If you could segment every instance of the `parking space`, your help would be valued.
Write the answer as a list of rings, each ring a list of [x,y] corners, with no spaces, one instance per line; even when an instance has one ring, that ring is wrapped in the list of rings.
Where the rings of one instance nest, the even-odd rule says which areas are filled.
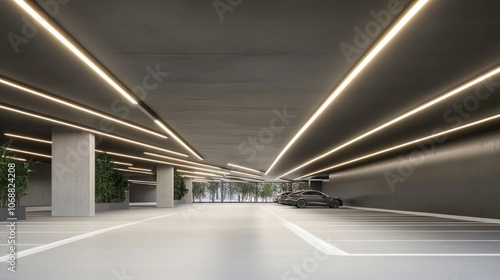
[[[442,255],[457,256],[500,256],[500,224],[468,221],[425,216],[378,212],[345,208],[338,209],[316,208],[297,209],[293,207],[279,206],[268,209],[277,215],[350,255],[421,256],[438,256]]]
[[[270,204],[202,204],[184,205],[168,209],[161,209],[149,206],[99,213],[94,217],[76,218],[50,217],[48,212],[29,213],[28,220],[19,223],[18,272],[14,274],[6,272],[4,259],[0,273],[0,279],[36,279],[37,275],[43,275],[48,279],[164,279],[157,275],[168,275],[168,279],[330,279],[427,279],[436,280],[495,279],[500,259],[500,227],[496,224],[352,209],[300,208]],[[1,232],[2,251],[7,251],[4,231]]]

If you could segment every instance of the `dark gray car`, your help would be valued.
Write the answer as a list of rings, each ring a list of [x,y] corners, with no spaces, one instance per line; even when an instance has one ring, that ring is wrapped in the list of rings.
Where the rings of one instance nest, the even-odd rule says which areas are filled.
[[[338,208],[343,205],[343,200],[339,197],[332,197],[322,192],[313,190],[307,190],[299,192],[293,193],[288,197],[287,202],[289,205],[293,205],[299,208],[304,208],[308,206],[327,206],[331,208]]]

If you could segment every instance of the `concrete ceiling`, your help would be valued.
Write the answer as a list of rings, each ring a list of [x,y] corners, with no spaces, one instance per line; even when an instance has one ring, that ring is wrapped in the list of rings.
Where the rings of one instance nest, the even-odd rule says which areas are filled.
[[[411,1],[370,0],[318,1],[280,0],[270,1],[244,0],[230,10],[218,14],[213,1],[157,0],[92,0],[58,1],[57,6],[40,5],[70,35],[125,86],[135,93],[153,68],[162,73],[143,96],[143,103],[171,127],[204,158],[204,163],[225,167],[230,162],[265,171],[285,146],[343,78],[382,34],[386,27],[377,29],[375,14],[400,7],[386,22],[395,20]],[[498,1],[436,0],[430,2],[380,54],[290,149],[267,177],[271,180],[299,165],[495,67],[500,63],[500,22]],[[0,12],[0,75],[26,85],[159,132],[159,128],[139,110],[123,102],[118,94],[70,53],[43,29],[34,23],[25,25],[29,18],[13,1],[2,1]],[[448,109],[474,95],[476,88],[472,88],[434,107],[287,176],[291,179],[343,161],[430,134],[436,128],[447,129],[456,127],[458,112],[444,116]],[[0,86],[1,103],[101,130],[106,128],[101,120],[4,86]],[[0,131],[50,139],[52,124],[30,119],[0,109]],[[480,90],[492,89],[489,97],[479,101],[477,108],[459,118],[464,124],[500,112],[499,77]],[[171,139],[165,140],[118,125],[107,130],[111,133],[188,154],[186,150]],[[144,151],[155,151],[104,139],[96,148],[142,156]],[[50,154],[50,146],[16,140],[14,146]],[[373,26],[364,45],[356,44],[358,28],[364,30]],[[23,43],[13,47],[9,33],[25,37]],[[347,56],[342,50],[341,44],[357,47],[357,52]],[[476,131],[498,128],[494,124]],[[133,162],[138,166],[149,167],[145,163]],[[191,155],[190,160],[199,161]]]

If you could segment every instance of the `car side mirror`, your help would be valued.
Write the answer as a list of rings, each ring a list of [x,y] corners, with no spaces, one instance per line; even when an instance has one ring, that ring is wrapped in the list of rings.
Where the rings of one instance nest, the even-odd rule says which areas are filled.
[[[328,195],[323,195],[323,198],[326,198],[327,196]]]

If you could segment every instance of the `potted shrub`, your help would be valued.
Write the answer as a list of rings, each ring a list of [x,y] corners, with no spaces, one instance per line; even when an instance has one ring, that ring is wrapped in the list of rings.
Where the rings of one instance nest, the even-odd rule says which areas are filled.
[[[95,158],[95,193],[96,211],[102,211],[118,209],[129,209],[129,204],[127,200],[128,182],[118,171],[114,169],[115,167],[110,156],[105,153],[101,153],[97,152]]]
[[[15,154],[7,150],[13,141],[10,141],[0,146],[0,220],[7,220],[7,218],[16,218],[23,221],[26,217],[26,207],[19,206],[22,198],[28,194],[29,182],[29,174],[33,172],[31,168],[34,163],[30,160],[26,161],[15,160]],[[12,193],[15,194],[15,216],[12,216],[9,210],[9,206],[12,206]],[[14,192],[8,192],[12,185],[15,185]],[[9,198],[9,193],[11,194]]]

